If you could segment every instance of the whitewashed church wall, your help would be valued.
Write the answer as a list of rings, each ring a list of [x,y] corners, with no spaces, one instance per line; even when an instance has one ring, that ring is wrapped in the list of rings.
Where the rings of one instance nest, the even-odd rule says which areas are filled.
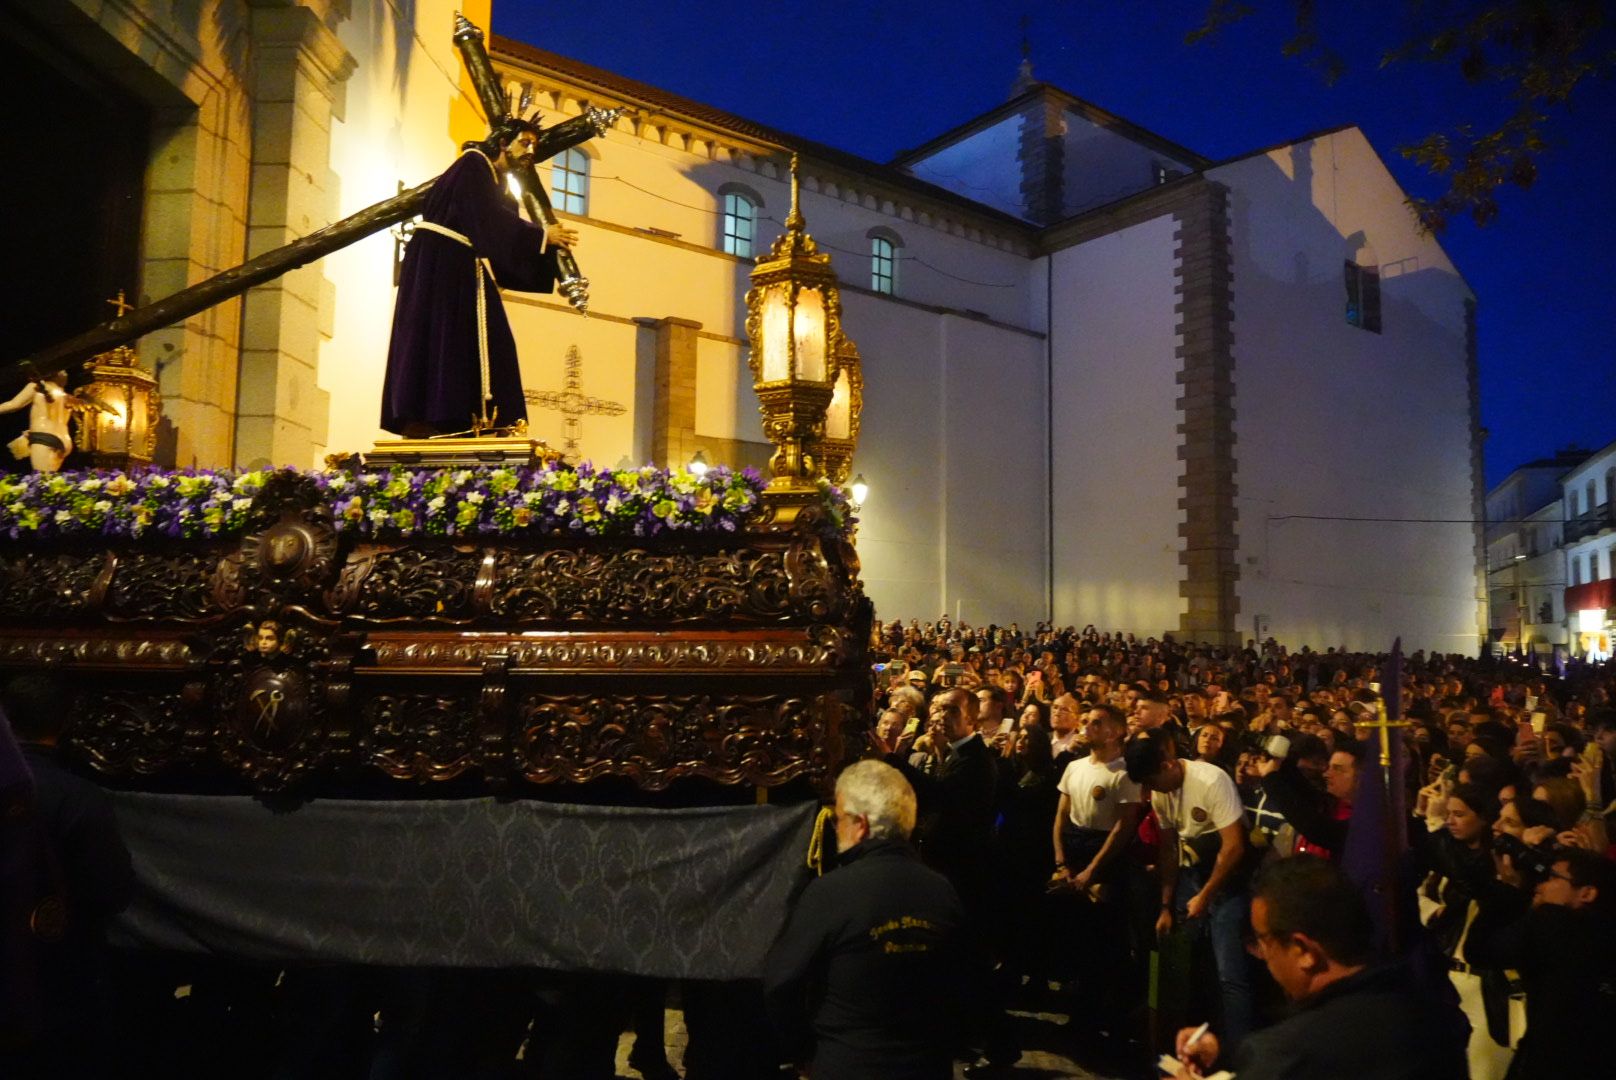
[[[941,320],[942,374],[945,389],[941,478],[946,482],[947,515],[943,537],[945,610],[974,624],[1032,621],[1030,614],[1046,611],[1047,543],[1045,426],[1035,407],[1043,400],[1047,372],[1043,338],[1011,333],[976,321],[948,315]]]
[[[872,486],[861,517],[858,545],[866,588],[881,618],[934,618],[944,610],[973,622],[1021,620],[1044,609],[1043,432],[1027,402],[1041,399],[1044,375],[1042,339],[975,320],[945,317],[869,295],[845,295],[845,317],[861,345],[865,383],[863,433],[854,466]]]
[[[1470,428],[1464,307],[1470,293],[1434,240],[1419,236],[1398,188],[1360,132],[1352,129],[1217,169],[1211,176],[1229,187],[1233,251],[1239,630],[1249,638],[1259,623],[1287,645],[1383,650],[1400,634],[1405,648],[1472,653],[1478,646],[1479,604],[1474,553]],[[1347,324],[1344,266],[1347,259],[1382,270],[1383,331],[1378,334]],[[1342,518],[1415,518],[1457,523],[1354,522]]]
[[[908,165],[908,170],[919,178],[1018,217],[1025,216],[1025,197],[1021,189],[1022,175],[1019,165],[1022,132],[1027,121],[1023,115],[1014,115],[968,136]]]
[[[1177,346],[1175,222],[1164,216],[1060,251],[1052,255],[1053,414],[1054,620],[1059,624],[1094,624],[1103,628],[1157,636],[1177,628],[1184,605],[1177,586],[1182,578],[1179,500]]]
[[[736,439],[765,444],[757,397],[752,387],[752,374],[746,362],[745,349],[734,342],[701,338],[697,345],[697,393],[695,411],[696,435],[724,439]]]
[[[627,455],[636,465],[636,425],[648,422],[637,399],[639,327],[628,321],[579,316],[569,308],[556,306],[555,298],[506,293],[505,306],[517,345],[524,389],[531,392],[562,391],[565,385],[568,348],[577,347],[580,359],[580,394],[623,407],[620,415],[585,414],[578,417],[577,449],[567,447],[566,417],[562,413],[528,402],[529,430],[553,446],[565,449],[570,457],[612,467]],[[654,369],[643,376],[648,381],[654,377]]]
[[[1062,115],[1067,129],[1063,139],[1063,183],[1062,208],[1065,215],[1075,215],[1119,200],[1156,184],[1155,168],[1159,164],[1188,170],[1189,166],[1171,160],[1159,152],[1136,142],[1124,135],[1101,126],[1069,109]]]
[[[862,511],[857,544],[866,589],[880,618],[936,618],[945,602],[942,539],[948,512],[948,494],[941,475],[943,398],[940,321],[932,314],[863,295],[844,294],[844,320],[853,330],[861,350],[865,385],[861,440],[852,466],[869,480],[870,492]]]
[[[460,61],[448,34],[425,35],[427,53],[387,4],[355,4],[338,35],[358,64],[345,86],[346,106],[342,118],[332,123],[330,166],[337,179],[339,217],[348,216],[396,194],[400,181],[410,188],[442,172],[454,159],[458,148],[450,136],[450,102],[456,92],[445,71],[458,72]],[[367,451],[378,437],[381,392],[395,293],[393,285],[394,238],[384,230],[324,258],[324,275],[331,284],[329,337],[319,347],[318,385],[330,394],[329,451]],[[458,5],[450,0],[422,0],[414,6],[416,26],[451,26]],[[276,464],[316,465],[313,461]]]

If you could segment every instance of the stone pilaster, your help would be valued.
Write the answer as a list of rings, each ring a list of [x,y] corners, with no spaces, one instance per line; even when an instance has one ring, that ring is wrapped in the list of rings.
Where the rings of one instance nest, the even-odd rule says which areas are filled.
[[[336,181],[329,167],[331,120],[342,117],[343,84],[356,65],[330,27],[343,16],[329,11],[324,18],[308,7],[285,0],[247,0],[253,60],[251,90],[254,117],[247,250],[249,259],[317,230],[334,220],[337,203]],[[330,396],[318,387],[316,377],[320,339],[329,335],[333,293],[316,262],[247,293],[243,312],[234,459],[236,464],[313,465],[325,448]]]
[[[1182,497],[1178,504],[1185,514],[1178,530],[1185,543],[1179,559],[1186,571],[1179,590],[1188,604],[1180,619],[1179,633],[1186,640],[1238,645],[1237,495],[1234,422],[1233,288],[1227,188],[1209,181],[1188,187],[1173,211],[1177,223],[1176,278],[1180,370],[1177,376],[1182,395],[1178,398]]]
[[[1022,174],[1021,189],[1026,218],[1040,225],[1050,224],[1063,217],[1065,128],[1063,106],[1046,93],[1032,99],[1024,110],[1018,157]]]
[[[651,455],[653,462],[671,467],[688,462],[698,448],[695,429],[695,410],[697,375],[697,342],[702,323],[675,317],[655,319],[655,369]]]

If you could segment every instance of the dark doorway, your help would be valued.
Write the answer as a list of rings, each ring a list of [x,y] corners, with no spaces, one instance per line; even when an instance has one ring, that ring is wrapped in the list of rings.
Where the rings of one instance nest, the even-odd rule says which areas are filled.
[[[4,21],[0,21],[0,70],[9,71],[16,94],[0,132],[0,161],[7,163],[0,191],[0,236],[5,236],[8,257],[0,261],[0,355],[13,360],[92,327],[114,314],[106,301],[122,289],[138,300],[141,219],[151,117],[144,103],[97,72],[93,65]]]

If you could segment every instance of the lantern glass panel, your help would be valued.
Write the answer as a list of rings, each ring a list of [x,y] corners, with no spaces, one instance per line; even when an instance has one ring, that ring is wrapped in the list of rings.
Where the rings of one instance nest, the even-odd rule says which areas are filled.
[[[803,381],[827,382],[827,333],[824,297],[818,288],[804,288],[799,291],[794,314],[793,334],[796,346],[796,378]]]
[[[838,374],[826,418],[826,436],[831,439],[846,440],[851,438],[851,394],[848,376],[845,371]]]
[[[128,419],[129,405],[125,394],[114,388],[110,388],[98,397],[111,409],[110,413],[100,415],[101,427],[100,452],[110,454],[127,454],[130,443]]]
[[[791,314],[787,284],[769,286],[764,296],[762,306],[762,351],[761,378],[765,383],[791,379],[790,356]]]

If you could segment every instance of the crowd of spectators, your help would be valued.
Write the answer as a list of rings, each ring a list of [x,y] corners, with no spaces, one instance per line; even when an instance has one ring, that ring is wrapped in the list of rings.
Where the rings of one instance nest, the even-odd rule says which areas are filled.
[[[1551,671],[1512,659],[1413,654],[1400,658],[1398,694],[1381,685],[1388,657],[1337,650],[1292,652],[1272,641],[1222,648],[1050,625],[972,627],[943,620],[876,625],[877,710],[868,753],[898,770],[919,797],[913,849],[955,887],[964,911],[961,935],[973,968],[971,1007],[954,1028],[956,1057],[974,1061],[966,1075],[998,1075],[1019,1055],[1000,1018],[1018,1000],[1070,1016],[1073,1045],[1110,1073],[1152,1075],[1161,1049],[1189,1076],[1229,1067],[1239,1076],[1525,1077],[1616,1075],[1616,1053],[1598,1036],[1616,1023],[1616,873],[1607,818],[1616,807],[1616,669],[1573,662]],[[1382,906],[1361,874],[1340,876],[1364,799],[1404,811],[1358,839],[1360,849],[1383,854],[1395,894]],[[1384,775],[1404,777],[1395,803],[1384,787]],[[1199,1039],[1173,1030],[1209,1020]],[[1386,753],[1403,766],[1382,771],[1383,730]]]

